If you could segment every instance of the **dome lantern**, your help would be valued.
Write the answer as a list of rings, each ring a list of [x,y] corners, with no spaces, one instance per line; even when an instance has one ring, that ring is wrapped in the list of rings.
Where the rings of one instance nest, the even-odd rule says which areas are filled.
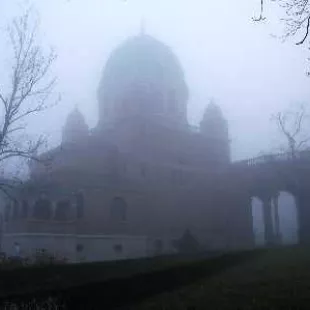
[[[206,108],[202,119],[200,123],[200,133],[204,136],[206,141],[215,152],[217,154],[217,158],[223,160],[223,162],[230,162],[230,142],[229,137],[228,122],[224,117],[222,111],[219,106],[212,100],[211,101]]]
[[[75,107],[73,111],[68,115],[66,122],[63,128],[62,135],[62,143],[64,144],[71,143],[75,143],[84,138],[87,138],[89,129],[85,121],[84,117],[77,107]]]

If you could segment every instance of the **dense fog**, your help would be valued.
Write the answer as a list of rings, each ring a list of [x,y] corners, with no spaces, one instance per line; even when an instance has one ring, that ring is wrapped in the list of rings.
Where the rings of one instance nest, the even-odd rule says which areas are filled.
[[[57,56],[52,72],[58,79],[54,92],[61,95],[61,100],[56,106],[41,113],[30,117],[27,122],[27,133],[36,136],[42,133],[48,137],[47,150],[60,144],[62,130],[68,115],[74,108],[78,108],[85,117],[87,125],[91,128],[96,126],[98,119],[97,89],[103,69],[112,51],[127,38],[143,32],[167,44],[178,58],[183,69],[189,92],[187,112],[188,123],[193,126],[198,126],[202,118],[205,108],[211,100],[219,105],[228,123],[232,161],[242,160],[268,153],[277,153],[287,149],[287,140],[270,116],[302,104],[307,108],[310,96],[309,79],[307,75],[309,51],[306,44],[298,46],[294,44],[302,38],[302,34],[298,33],[284,41],[280,38],[286,33],[285,24],[280,22],[284,12],[277,3],[270,1],[265,7],[263,21],[254,21],[260,12],[260,1],[256,0],[221,1],[139,0],[53,0],[13,1],[5,0],[0,2],[0,41],[2,73],[0,77],[0,90],[6,87],[11,66],[10,58],[12,51],[6,47],[8,43],[6,28],[13,17],[17,16],[30,6],[39,22],[40,42],[45,48],[52,47]],[[296,242],[297,231],[296,208],[294,199],[286,194],[280,200],[280,225],[286,241],[292,243]],[[261,243],[263,224],[260,208],[260,203],[254,200],[254,229],[258,243]],[[15,160],[11,166],[10,171],[14,171],[16,164]],[[305,127],[308,121],[306,117]]]
[[[139,33],[142,21],[146,32],[170,46],[179,58],[185,72],[190,91],[190,98],[188,106],[188,120],[195,125],[200,122],[204,108],[212,97],[221,107],[229,123],[233,160],[257,156],[260,152],[277,151],[285,141],[279,141],[278,129],[270,120],[271,114],[283,110],[296,103],[307,103],[309,96],[309,80],[306,75],[308,52],[306,46],[297,47],[294,43],[300,38],[288,39],[285,43],[273,36],[283,36],[284,26],[278,19],[284,15],[276,3],[268,3],[265,10],[266,20],[258,23],[251,18],[259,15],[259,1],[197,1],[149,1],[135,0],[127,1],[93,0],[86,3],[82,0],[56,0],[54,1],[2,1],[0,5],[2,30],[9,19],[26,7],[33,4],[40,17],[40,27],[45,45],[54,47],[58,55],[55,70],[58,80],[57,90],[63,95],[61,104],[38,119],[30,126],[33,133],[39,128],[50,135],[50,144],[54,145],[59,142],[61,130],[67,115],[77,104],[85,116],[89,125],[94,126],[97,120],[97,109],[96,92],[100,75],[108,56],[115,47],[128,37]]]

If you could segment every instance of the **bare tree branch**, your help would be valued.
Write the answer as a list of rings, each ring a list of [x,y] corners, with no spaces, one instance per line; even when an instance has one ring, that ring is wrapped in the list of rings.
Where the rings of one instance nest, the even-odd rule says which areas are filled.
[[[303,145],[307,144],[310,140],[310,138],[305,138],[305,139],[300,141],[297,145],[297,149],[301,149],[303,146]]]
[[[287,141],[288,145],[288,149],[292,157],[295,158],[297,153],[302,150],[305,146],[310,140],[310,137],[303,137],[304,132],[305,122],[307,116],[303,105],[298,110],[293,112],[291,111],[280,112],[272,116],[272,120],[275,121],[280,131],[284,136]]]
[[[295,129],[292,134],[293,139],[294,138],[300,133],[302,124],[304,117],[305,112],[303,106],[302,106],[300,111],[297,112],[294,116],[295,120],[295,124],[294,125]]]
[[[36,22],[32,23],[31,15],[31,11],[29,10],[21,16],[14,18],[7,30],[12,49],[12,69],[9,86],[7,89],[0,88],[0,100],[4,108],[2,119],[0,122],[0,165],[8,160],[15,157],[31,160],[40,160],[37,155],[39,150],[45,141],[42,138],[32,139],[25,134],[26,127],[25,122],[31,115],[35,115],[53,105],[48,102],[55,87],[56,81],[55,77],[50,77],[51,68],[56,58],[55,53],[51,50],[47,55],[37,42],[38,26]],[[2,187],[0,183],[0,191]]]
[[[296,36],[305,29],[302,39],[295,43],[297,45],[303,45],[306,41],[309,36],[310,20],[310,5],[309,0],[269,0],[278,4],[280,8],[284,9],[285,17],[280,19],[283,23],[285,27],[284,30],[284,34],[281,36],[282,40],[286,40],[287,38]],[[260,21],[266,19],[263,15],[264,9],[264,5],[266,0],[260,0],[260,14],[258,18],[253,18],[254,21]]]
[[[284,39],[293,36],[295,36],[306,27],[306,29],[302,39],[295,44],[297,45],[301,45],[305,42],[308,37],[309,33],[310,19],[310,11],[309,0],[276,0],[285,11],[286,17],[281,19],[284,23],[286,27],[285,30]]]
[[[260,5],[260,14],[258,18],[253,17],[253,21],[257,22],[262,21],[266,19],[267,18],[263,16],[264,14],[264,0],[261,0]]]
[[[304,38],[300,41],[296,43],[296,45],[300,45],[304,43],[308,36],[309,32],[310,20],[310,16],[308,16],[307,21],[306,32]]]

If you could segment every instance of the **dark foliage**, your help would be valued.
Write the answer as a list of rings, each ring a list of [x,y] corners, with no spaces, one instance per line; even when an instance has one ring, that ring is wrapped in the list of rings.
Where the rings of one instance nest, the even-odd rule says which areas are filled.
[[[188,254],[195,253],[199,252],[200,248],[200,246],[198,242],[195,238],[190,231],[191,230],[186,230],[183,235],[178,241],[176,245],[179,252],[184,254]]]

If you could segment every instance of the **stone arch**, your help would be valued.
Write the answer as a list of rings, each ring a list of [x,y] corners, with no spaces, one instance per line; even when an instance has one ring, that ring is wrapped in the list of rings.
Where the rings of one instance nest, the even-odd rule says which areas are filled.
[[[54,220],[59,221],[66,221],[70,219],[70,215],[71,203],[69,199],[62,199],[62,200],[57,201],[54,215]]]
[[[5,205],[4,214],[4,220],[5,222],[9,222],[10,218],[11,205],[12,204],[8,203]]]
[[[111,219],[116,222],[123,222],[127,220],[127,204],[125,200],[123,198],[119,197],[114,197],[116,198],[113,198],[111,206]]]
[[[252,224],[255,241],[255,245],[258,246],[264,246],[265,244],[265,227],[263,209],[263,204],[262,200],[258,197],[256,196],[252,196],[251,199],[251,206],[252,220],[253,226]]]
[[[19,206],[20,208],[18,201],[14,200],[13,204],[12,213],[12,219],[18,219],[20,214]]]
[[[35,201],[33,208],[33,217],[37,219],[39,219],[46,220],[51,219],[52,213],[52,205],[51,201],[47,198],[45,197],[41,197]]]
[[[299,229],[298,216],[298,210],[296,201],[294,195],[290,192],[286,190],[280,190],[276,198],[273,202],[273,215],[274,231],[276,238],[276,242],[283,244],[295,244],[299,242],[298,233]]]

